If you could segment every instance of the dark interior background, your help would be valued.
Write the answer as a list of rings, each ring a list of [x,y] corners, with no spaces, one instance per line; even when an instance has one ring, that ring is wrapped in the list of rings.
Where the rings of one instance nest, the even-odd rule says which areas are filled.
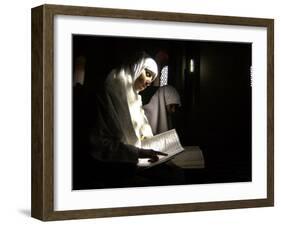
[[[168,83],[176,88],[181,96],[182,106],[175,123],[183,146],[200,146],[203,152],[205,160],[205,169],[186,170],[186,173],[189,183],[209,183],[251,181],[251,86],[250,82],[251,56],[251,43],[237,43],[219,42],[152,39],[105,37],[73,35],[73,63],[80,55],[86,58],[84,87],[89,90],[97,90],[101,88],[102,84],[110,70],[119,65],[127,57],[136,51],[145,51],[154,58],[159,51],[164,50],[169,55],[168,68]],[[190,59],[194,59],[194,72],[190,72]]]

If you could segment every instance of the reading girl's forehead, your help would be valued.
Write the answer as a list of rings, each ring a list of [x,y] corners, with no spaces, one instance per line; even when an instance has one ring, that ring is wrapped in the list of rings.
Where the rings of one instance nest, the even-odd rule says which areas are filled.
[[[147,68],[145,68],[146,71],[150,73],[154,73],[152,71]]]

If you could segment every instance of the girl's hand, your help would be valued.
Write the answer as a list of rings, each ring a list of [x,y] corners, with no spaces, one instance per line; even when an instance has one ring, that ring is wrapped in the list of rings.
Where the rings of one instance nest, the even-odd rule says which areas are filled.
[[[150,149],[139,149],[138,157],[141,158],[149,158],[149,162],[155,162],[159,160],[159,156],[157,155],[168,156],[168,154],[161,152]]]

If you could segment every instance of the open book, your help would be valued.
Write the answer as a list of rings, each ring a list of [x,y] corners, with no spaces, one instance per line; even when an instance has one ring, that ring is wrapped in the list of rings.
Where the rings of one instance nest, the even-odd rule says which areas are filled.
[[[138,166],[141,167],[151,167],[160,164],[169,160],[184,150],[184,149],[181,145],[177,134],[175,129],[173,129],[168,131],[143,140],[141,144],[141,148],[146,149],[154,149],[152,150],[163,152],[168,154],[168,156],[164,156],[158,155],[159,156],[159,160],[155,162],[152,163],[147,160],[149,160],[148,158],[140,159],[139,158]]]

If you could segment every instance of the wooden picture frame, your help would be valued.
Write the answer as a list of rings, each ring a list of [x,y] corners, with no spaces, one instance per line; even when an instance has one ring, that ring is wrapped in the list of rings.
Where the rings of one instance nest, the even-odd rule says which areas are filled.
[[[174,13],[130,10],[98,8],[55,5],[43,5],[32,9],[32,125],[32,200],[31,211],[32,217],[45,221],[57,220],[107,217],[152,214],[158,214],[180,212],[227,209],[274,206],[274,19],[251,18]],[[203,202],[150,205],[141,205],[122,207],[79,209],[58,211],[54,209],[54,188],[55,184],[54,175],[54,113],[55,109],[54,102],[54,37],[55,33],[54,26],[54,19],[56,15],[61,15],[105,18],[150,21],[174,22],[223,25],[229,26],[254,27],[266,28],[267,36],[267,60],[266,64],[267,68],[266,76],[267,84],[267,132],[266,163],[267,167],[266,174],[266,183],[267,189],[266,194],[266,198],[235,200]]]

